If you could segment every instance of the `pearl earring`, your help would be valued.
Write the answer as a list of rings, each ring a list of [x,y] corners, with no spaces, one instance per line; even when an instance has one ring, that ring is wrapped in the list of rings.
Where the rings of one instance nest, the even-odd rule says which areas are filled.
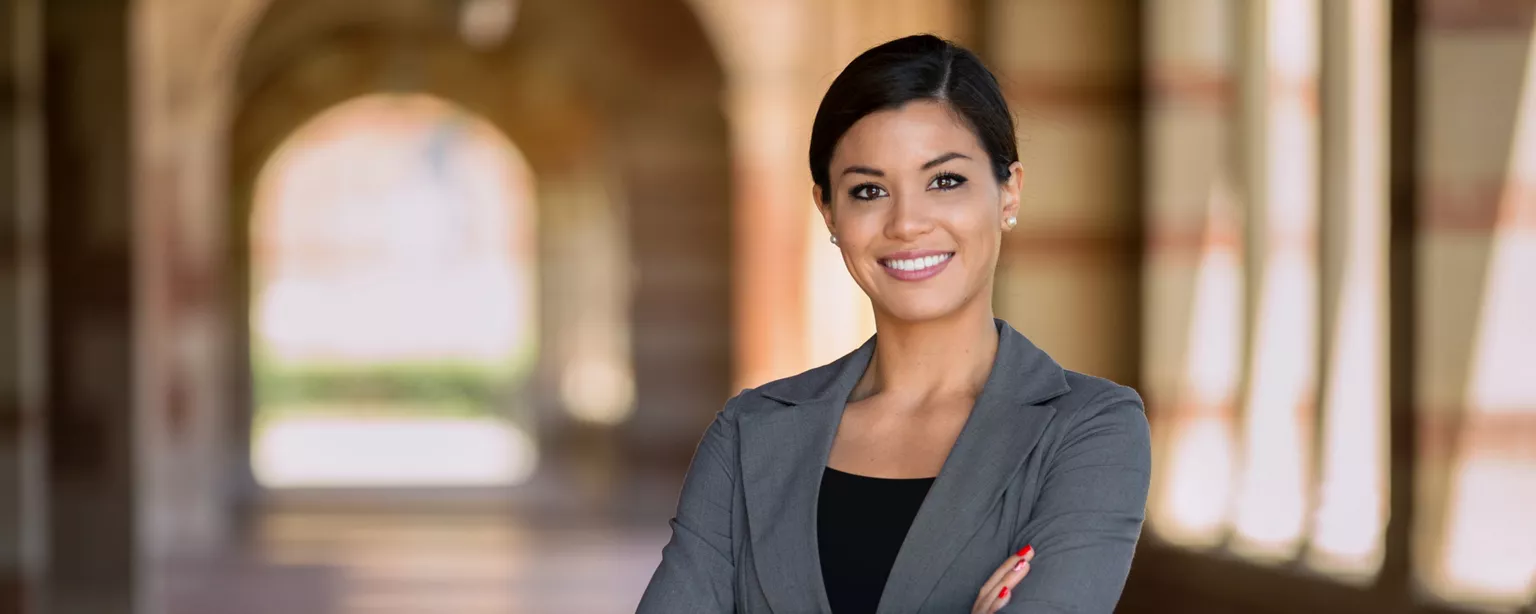
[[[1014,216],[1009,216],[1004,220],[1007,229],[1011,230],[1015,228],[1017,224],[1017,218]]]
[[[838,238],[834,235],[833,235],[829,237],[831,244],[836,245],[838,245]]]

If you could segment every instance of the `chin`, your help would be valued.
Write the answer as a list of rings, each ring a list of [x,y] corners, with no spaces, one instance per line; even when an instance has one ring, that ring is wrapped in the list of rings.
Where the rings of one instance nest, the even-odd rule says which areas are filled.
[[[878,302],[879,308],[897,320],[907,322],[918,322],[942,319],[961,310],[963,303],[958,296],[931,296],[916,296],[894,297]]]

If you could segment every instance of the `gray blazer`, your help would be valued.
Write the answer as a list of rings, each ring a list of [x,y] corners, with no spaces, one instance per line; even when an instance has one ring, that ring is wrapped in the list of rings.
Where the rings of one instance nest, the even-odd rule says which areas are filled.
[[[992,371],[971,413],[901,546],[879,604],[878,614],[967,613],[985,581],[1004,559],[1028,543],[1037,551],[1030,574],[1018,585],[1005,612],[1111,612],[1123,588],[1144,517],[1150,470],[1150,436],[1141,400],[1132,389],[1065,369],[1000,319],[1000,341]],[[876,342],[873,337],[859,349],[828,365],[742,392],[728,402],[703,435],[683,485],[670,540],[637,610],[642,614],[831,612],[819,562],[816,522],[820,482],[848,396],[868,365]]]

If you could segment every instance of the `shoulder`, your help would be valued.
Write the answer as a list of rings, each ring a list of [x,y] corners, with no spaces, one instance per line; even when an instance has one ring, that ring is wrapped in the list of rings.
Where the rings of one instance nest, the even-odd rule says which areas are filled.
[[[873,337],[861,347],[829,363],[740,391],[727,405],[727,409],[735,414],[762,412],[809,403],[847,393],[862,374],[873,350]]]
[[[1063,370],[1070,390],[1050,403],[1058,412],[1065,412],[1075,415],[1096,413],[1118,406],[1135,409],[1138,413],[1144,411],[1143,401],[1135,389],[1106,379],[1069,370]]]
[[[758,413],[795,405],[815,397],[836,380],[845,363],[845,358],[789,376],[740,390],[727,401],[720,415],[725,419],[734,421],[744,414]]]
[[[1106,413],[1123,414],[1145,422],[1142,399],[1135,390],[1107,379],[1065,369],[1046,352],[1002,320],[997,320],[1000,337],[996,370],[1009,379],[1000,384],[1008,395],[1016,397],[1020,403],[1046,405],[1054,410],[1057,423],[1075,424]]]
[[[1087,438],[1118,437],[1124,442],[1135,443],[1137,448],[1150,447],[1150,432],[1142,398],[1133,388],[1102,378],[1067,370],[1065,375],[1071,390],[1048,403],[1057,413],[1057,418],[1062,424],[1062,437],[1070,441],[1080,441]]]

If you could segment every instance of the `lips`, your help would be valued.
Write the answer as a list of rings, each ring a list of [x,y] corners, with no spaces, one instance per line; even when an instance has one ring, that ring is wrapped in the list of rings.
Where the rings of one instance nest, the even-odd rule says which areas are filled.
[[[894,278],[905,281],[916,281],[929,278],[942,271],[953,257],[954,252],[930,250],[899,252],[878,260],[883,269]]]

